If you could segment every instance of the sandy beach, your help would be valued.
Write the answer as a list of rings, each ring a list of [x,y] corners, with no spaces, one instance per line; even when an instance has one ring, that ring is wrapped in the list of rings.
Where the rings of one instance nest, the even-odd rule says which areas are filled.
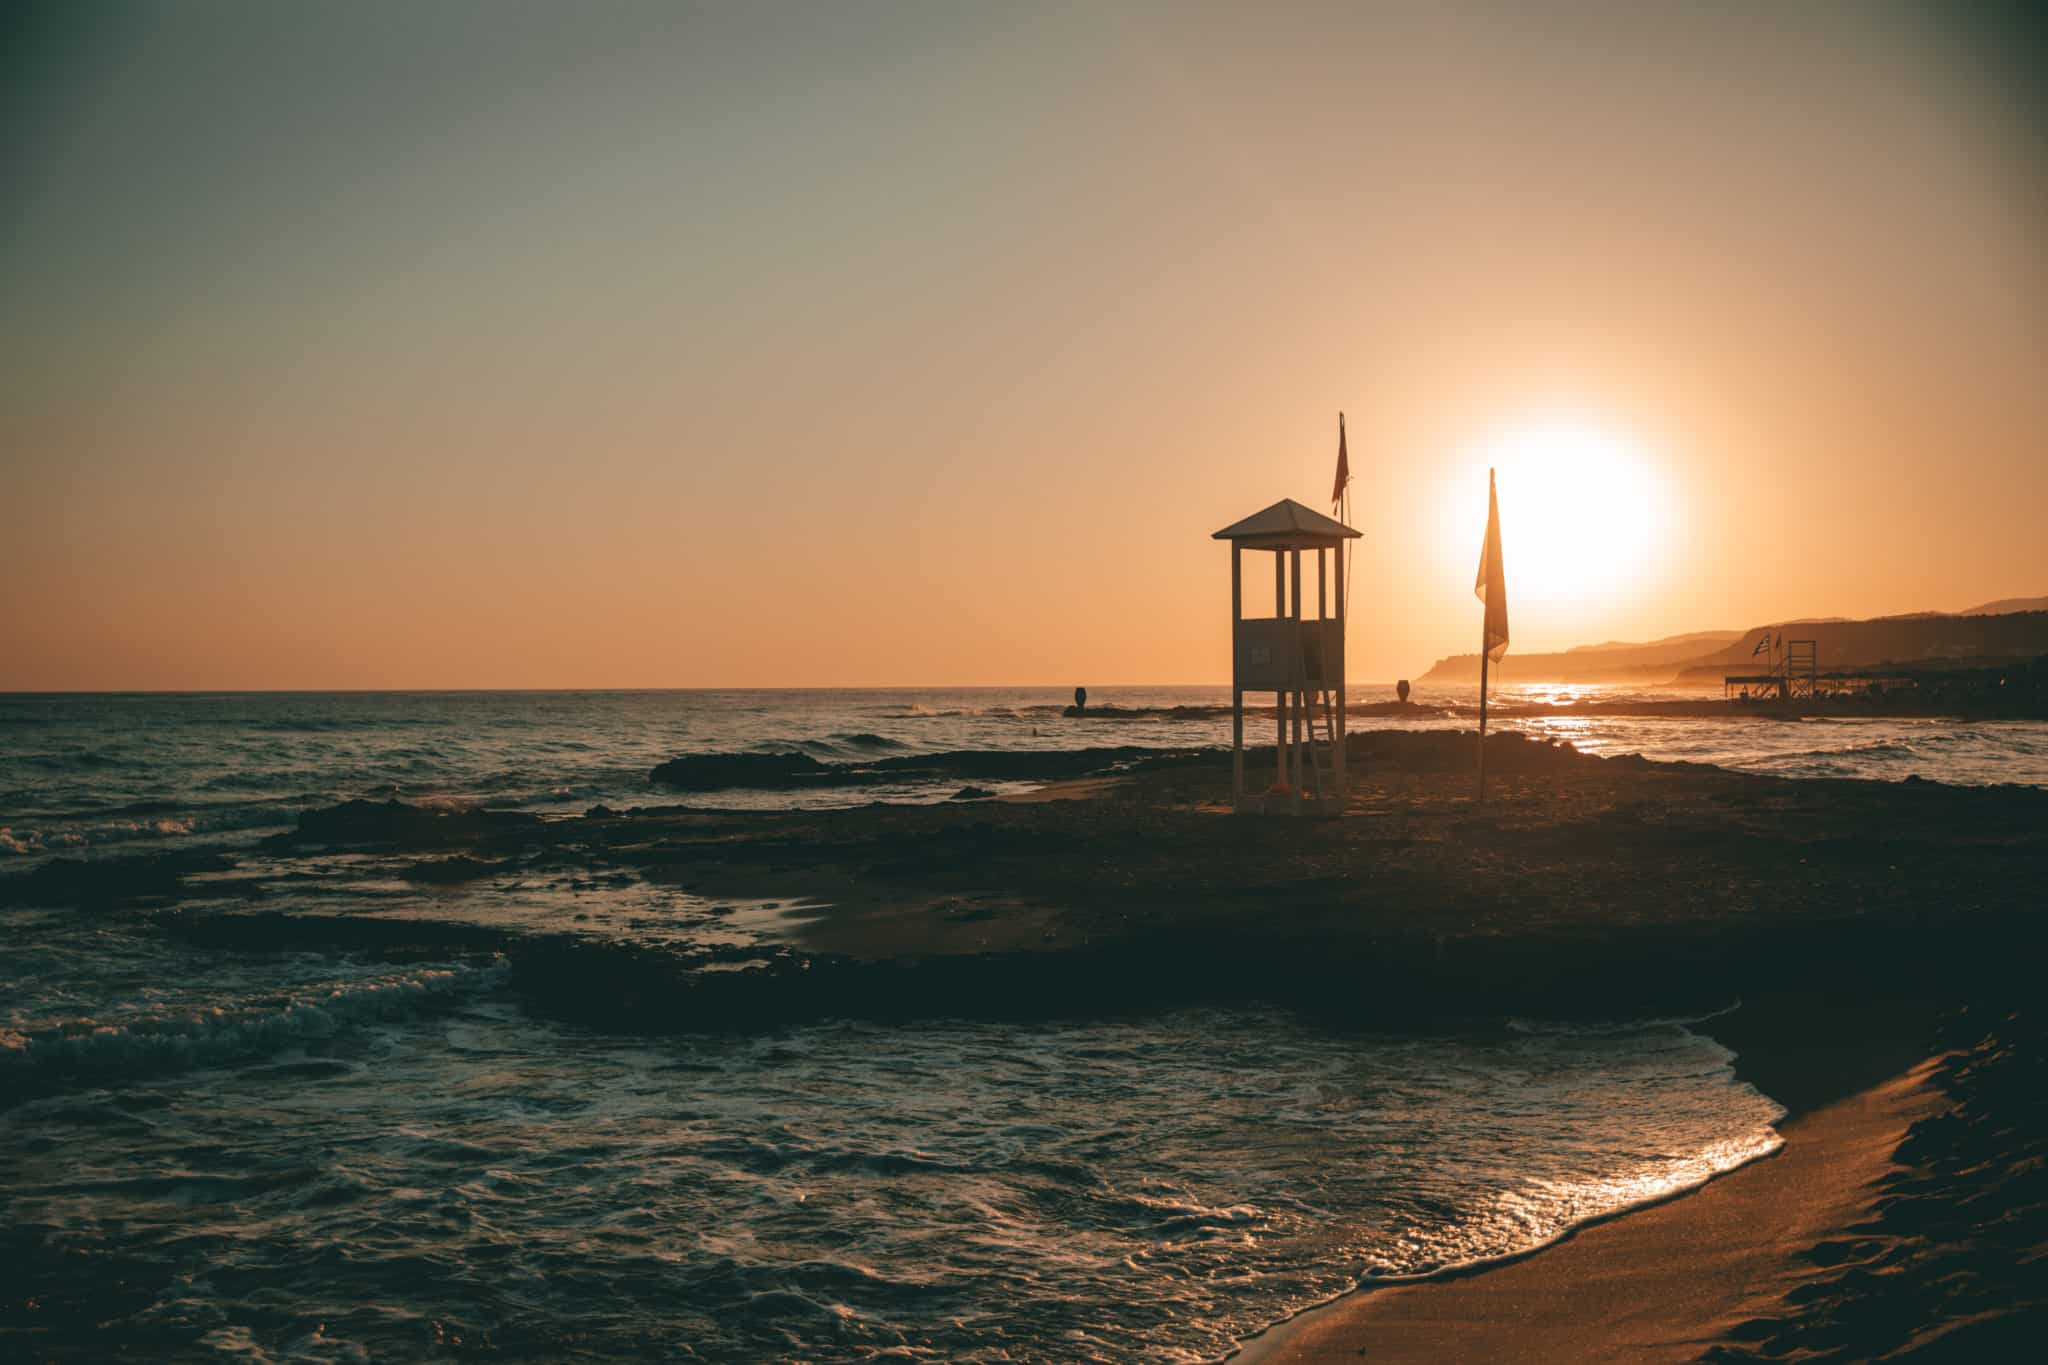
[[[1961,1008],[1932,1022],[1911,1002],[1882,1013],[1870,999],[1841,1013],[1797,1006],[1793,1013],[1820,1025],[1819,1035],[1784,1030],[1776,1005],[1709,1025],[1751,1045],[1752,1079],[1814,1102],[1782,1123],[1783,1148],[1681,1197],[1593,1225],[1528,1258],[1466,1275],[1360,1292],[1291,1320],[1248,1342],[1237,1359],[1249,1362],[1369,1360],[1629,1360],[1894,1359],[1967,1361],[2024,1358],[2035,1348],[2048,1305],[2041,1274],[2044,1201],[2039,1173],[2048,1143],[2043,1117],[2041,1023],[2033,1014]],[[1931,1042],[1940,1052],[1871,1086],[1861,1081]],[[1855,1039],[1839,1026],[1844,1019],[1872,1026]]]
[[[1919,1006],[1871,1008],[1868,1001],[1825,1011],[1787,1001],[1772,1001],[1700,1026],[1738,1047],[1738,1071],[1796,1107],[1779,1127],[1785,1143],[1777,1152],[1679,1196],[1586,1227],[1531,1256],[1422,1282],[1369,1288],[1288,1321],[1246,1343],[1238,1361],[1268,1365],[1357,1360],[1688,1361],[1780,1310],[1788,1296],[1822,1297],[1824,1266],[1814,1249],[1840,1243],[1868,1220],[1899,1165],[1896,1154],[1913,1124],[1942,1112],[1948,1102],[1937,1083],[1938,1058],[1905,1061],[1934,1044],[1933,1022]]]
[[[1238,1358],[1250,1365],[1358,1360],[1686,1361],[1816,1277],[1818,1270],[1805,1253],[1845,1234],[1870,1213],[1909,1126],[1940,1109],[1930,1060],[1884,1084],[1786,1122],[1782,1150],[1684,1196],[1588,1228],[1532,1257],[1465,1277],[1366,1292],[1295,1319],[1252,1341]]]

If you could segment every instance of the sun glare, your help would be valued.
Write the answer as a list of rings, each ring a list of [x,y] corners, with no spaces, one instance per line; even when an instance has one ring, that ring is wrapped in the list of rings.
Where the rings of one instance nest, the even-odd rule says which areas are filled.
[[[1643,585],[1644,579],[1663,570],[1671,514],[1665,492],[1646,454],[1626,432],[1598,421],[1573,415],[1520,420],[1497,430],[1475,445],[1470,458],[1477,479],[1458,478],[1456,542],[1469,545],[1475,564],[1485,513],[1483,494],[1486,469],[1495,469],[1501,509],[1503,552],[1511,604],[1605,607]]]

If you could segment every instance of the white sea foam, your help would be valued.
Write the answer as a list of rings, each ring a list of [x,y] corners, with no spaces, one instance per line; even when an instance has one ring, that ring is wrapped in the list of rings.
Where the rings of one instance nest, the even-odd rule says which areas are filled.
[[[95,816],[90,814],[46,818],[35,824],[0,826],[0,853],[23,855],[64,852],[185,838],[197,834],[235,834],[288,827],[296,819],[297,807],[199,805],[178,814],[123,816]]]

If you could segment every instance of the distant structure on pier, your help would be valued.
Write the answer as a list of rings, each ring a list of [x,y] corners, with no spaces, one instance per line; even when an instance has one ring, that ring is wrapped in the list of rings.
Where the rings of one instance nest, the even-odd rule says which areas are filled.
[[[1818,693],[1817,641],[1813,639],[1788,639],[1778,635],[1775,641],[1767,633],[1759,643],[1758,652],[1765,652],[1770,671],[1762,673],[1724,675],[1724,699],[1738,687],[1745,698],[1775,698],[1779,700],[1814,699]]]
[[[1230,543],[1233,670],[1233,803],[1236,810],[1328,814],[1340,812],[1344,794],[1345,542],[1361,533],[1290,499],[1285,499],[1212,535]],[[1274,782],[1262,792],[1247,792],[1244,747],[1244,700],[1247,692],[1276,695],[1276,767]],[[1244,557],[1247,551],[1273,554],[1273,616],[1245,616]],[[1303,551],[1314,551],[1315,579],[1314,616],[1304,613]]]

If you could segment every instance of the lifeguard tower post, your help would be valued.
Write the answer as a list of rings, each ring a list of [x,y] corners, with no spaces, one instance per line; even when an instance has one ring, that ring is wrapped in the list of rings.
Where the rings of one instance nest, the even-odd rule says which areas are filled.
[[[1230,542],[1233,658],[1233,802],[1235,810],[1337,814],[1344,796],[1344,748],[1345,588],[1342,567],[1344,542],[1361,533],[1290,499],[1285,499],[1212,535]],[[1244,756],[1244,701],[1246,692],[1274,692],[1276,699],[1276,780],[1265,793],[1247,793]],[[1272,617],[1245,617],[1243,563],[1246,551],[1273,553],[1274,611]],[[1303,551],[1315,553],[1315,615],[1304,617]]]

